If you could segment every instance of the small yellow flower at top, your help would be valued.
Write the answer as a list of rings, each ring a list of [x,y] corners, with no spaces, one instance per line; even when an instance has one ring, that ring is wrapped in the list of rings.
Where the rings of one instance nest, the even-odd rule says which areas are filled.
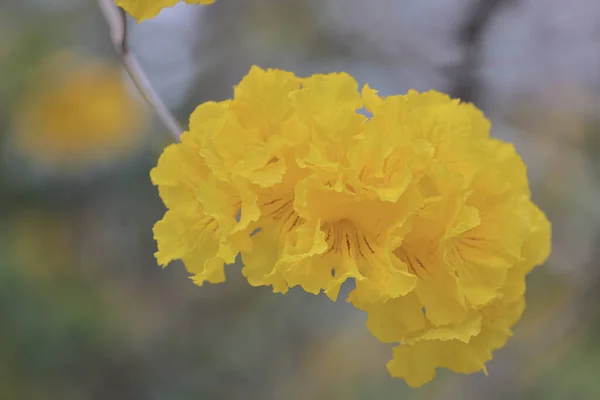
[[[64,57],[50,67],[42,69],[34,84],[24,94],[15,111],[14,140],[17,151],[31,161],[49,168],[60,169],[90,165],[96,162],[104,162],[132,151],[139,145],[143,126],[144,114],[140,103],[132,97],[125,83],[120,67],[93,60],[80,61],[70,57]]]
[[[181,0],[115,0],[116,4],[121,7],[139,22],[140,22],[146,19],[150,19],[158,15],[162,9],[175,6]],[[213,4],[216,0],[184,0],[185,3],[192,4],[201,4],[206,5]]]
[[[240,253],[244,264],[242,272],[252,286],[268,285],[281,294],[296,285],[313,294],[322,292],[335,301],[344,282],[353,278],[356,286],[347,300],[368,314],[367,328],[381,341],[399,344],[387,368],[392,376],[403,377],[410,386],[420,386],[432,379],[438,366],[463,374],[484,370],[493,350],[503,346],[524,309],[525,275],[535,266],[544,262],[550,251],[550,225],[544,214],[531,202],[525,167],[513,146],[490,137],[490,123],[476,107],[434,91],[383,98],[366,85],[360,92],[356,81],[344,72],[300,78],[289,72],[254,67],[235,89],[232,101],[202,103],[191,116],[189,129],[178,143],[166,148],[151,176],[168,210],[153,230],[158,244],[157,260],[162,265],[181,258],[197,284],[225,281],[224,267]]]

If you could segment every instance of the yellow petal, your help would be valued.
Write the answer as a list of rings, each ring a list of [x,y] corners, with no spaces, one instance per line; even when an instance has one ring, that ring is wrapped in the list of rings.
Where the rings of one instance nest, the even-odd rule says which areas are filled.
[[[492,358],[492,351],[503,345],[511,333],[506,325],[494,325],[487,323],[480,317],[469,321],[460,328],[461,332],[452,332],[452,329],[439,329],[430,333],[431,339],[425,339],[398,346],[394,350],[394,357],[387,365],[388,370],[393,377],[403,377],[411,387],[419,387],[433,379],[437,368],[446,368],[458,373],[468,374],[480,371],[486,372],[485,363]],[[481,321],[481,330],[477,335],[478,326]],[[442,340],[434,338],[439,335]],[[459,339],[452,338],[453,335]]]
[[[465,260],[463,253],[461,253],[458,247],[452,247],[450,251],[446,254],[445,260],[449,264],[457,271],[460,287],[469,301],[476,305],[481,305],[489,302],[499,295],[500,289],[504,284],[508,273],[508,268],[505,268],[485,265],[485,262],[481,263]]]
[[[158,186],[160,195],[167,208],[176,207],[182,210],[185,209],[190,211],[199,210],[200,204],[195,195],[195,191],[198,186],[207,179],[209,175],[209,171],[205,164],[204,160],[200,154],[198,148],[187,140],[189,134],[184,133],[181,143],[169,145],[163,152],[160,157],[157,166],[151,170],[150,175],[153,184]]]
[[[323,232],[320,230],[318,220],[314,223],[301,225],[294,230],[286,240],[283,257],[277,267],[283,277],[284,276],[290,287],[299,285],[306,291],[310,293],[317,294],[332,288],[333,291],[339,290],[339,284],[340,277],[334,278],[332,271],[333,266],[331,257],[324,254],[327,249],[327,245],[325,241]]]
[[[393,359],[387,365],[387,369],[392,377],[396,377],[403,378],[410,387],[419,387],[432,380],[435,375],[437,366],[437,358],[438,346],[429,342],[420,342],[412,346],[402,345],[393,349]]]
[[[377,94],[377,90],[373,89],[367,83],[363,88],[361,92],[361,97],[366,109],[371,112],[373,112],[384,105],[384,100]]]
[[[426,310],[427,319],[435,325],[442,325],[459,323],[465,319],[467,315],[467,307],[465,303],[465,297],[461,292],[455,275],[448,267],[435,256],[427,258],[424,258],[422,262],[425,269],[418,272],[419,276],[415,289],[416,293]],[[414,265],[413,270],[417,270],[421,265]],[[419,264],[415,258],[413,264]]]
[[[242,273],[247,279],[251,286],[272,286],[275,293],[286,293],[288,290],[288,284],[278,271],[273,270],[279,258],[279,251],[278,247],[273,245],[278,239],[269,229],[264,229],[253,236],[253,244],[252,251],[242,251],[241,253],[243,264]]]
[[[180,1],[178,0],[115,0],[116,4],[121,7],[137,20],[138,22],[155,17],[162,9],[174,6]],[[203,4],[207,5],[215,2],[215,0],[185,0],[186,3],[191,4]]]
[[[550,254],[551,240],[551,225],[544,213],[534,205],[529,202],[527,206],[530,215],[529,230],[527,237],[523,245],[522,252],[523,263],[528,273],[533,267],[544,263]]]
[[[292,102],[299,118],[310,130],[313,153],[332,161],[343,160],[350,140],[360,134],[362,125],[367,118],[355,112],[363,106],[358,91],[358,86],[354,78],[345,73],[338,74],[314,75],[302,81],[302,89],[291,94]]]
[[[437,340],[442,341],[457,340],[464,343],[469,343],[472,337],[476,336],[481,332],[482,316],[480,315],[475,315],[461,323],[461,324],[436,327],[427,330],[421,334],[405,339],[405,343],[409,345],[422,340]]]
[[[188,271],[195,276],[194,280],[197,284],[201,284],[206,280],[212,283],[222,282],[224,278],[223,267],[226,262],[232,262],[232,259],[226,260],[218,256],[218,237],[214,234],[218,229],[218,224],[215,220],[208,216],[196,213],[185,213],[169,210],[165,215],[162,220],[158,221],[154,228],[154,237],[157,242],[158,250],[155,255],[159,264],[164,266],[175,259],[182,259]]]
[[[293,109],[290,94],[300,88],[301,80],[290,72],[274,69],[264,70],[254,65],[234,90],[234,100],[232,104],[232,109],[237,115],[242,126],[248,129],[259,129],[266,140],[269,135],[285,135],[285,132],[280,131],[282,125],[292,115]]]
[[[425,327],[425,319],[420,302],[413,292],[407,295],[388,300],[382,303],[373,303],[364,305],[363,309],[367,312],[368,317],[367,322],[367,326],[374,336],[383,342],[398,342],[402,340],[406,334],[419,330]]]
[[[349,299],[355,304],[379,302],[407,295],[414,289],[417,282],[417,277],[406,270],[406,266],[394,259],[393,254],[385,263],[377,259],[378,254],[367,260],[362,268],[360,268],[361,274],[364,278],[356,281],[356,287],[350,294]]]
[[[461,203],[460,199],[444,199],[440,201],[430,202],[411,220],[411,230],[406,236],[400,247],[395,251],[399,258],[408,266],[408,270],[418,278],[415,290],[426,311],[427,319],[434,325],[456,324],[461,322],[467,317],[467,305],[453,266],[447,263],[440,251],[442,238],[448,230],[459,229],[454,226],[471,226],[480,223],[477,214],[469,215],[466,219],[454,217],[460,214]]]

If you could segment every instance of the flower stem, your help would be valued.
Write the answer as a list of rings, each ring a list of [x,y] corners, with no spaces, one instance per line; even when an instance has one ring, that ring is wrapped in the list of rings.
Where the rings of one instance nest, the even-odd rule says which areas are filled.
[[[109,26],[111,39],[124,67],[140,94],[156,114],[165,127],[176,140],[179,140],[182,130],[179,124],[169,109],[167,108],[153,88],[146,74],[142,68],[134,54],[130,50],[128,44],[128,39],[127,16],[124,10],[117,6],[113,0],[98,0],[99,6]]]

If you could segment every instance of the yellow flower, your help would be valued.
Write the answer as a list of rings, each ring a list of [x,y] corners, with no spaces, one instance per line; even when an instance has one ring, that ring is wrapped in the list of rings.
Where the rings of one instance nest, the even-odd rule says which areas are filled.
[[[93,61],[79,62],[68,58],[54,65],[57,69],[50,68],[44,69],[39,78],[43,83],[38,82],[24,94],[23,98],[16,110],[15,127],[15,144],[18,152],[31,160],[52,168],[63,169],[70,169],[77,166],[106,161],[136,148],[141,139],[141,129],[143,125],[143,112],[139,103],[131,97],[124,83],[119,67]]]
[[[356,81],[344,72],[300,78],[288,72],[253,67],[228,101],[202,104],[191,116],[189,129],[180,143],[167,148],[152,176],[169,211],[155,229],[160,264],[181,258],[198,283],[223,281],[223,266],[241,253],[244,266],[242,271],[251,285],[271,285],[275,292],[285,293],[292,285],[314,294],[324,292],[334,301],[342,284],[351,277],[357,283],[348,300],[368,314],[367,328],[383,342],[400,342],[388,367],[392,375],[405,378],[414,387],[433,379],[437,366],[468,374],[485,368],[493,350],[503,345],[524,307],[525,275],[548,256],[550,249],[550,226],[543,213],[531,202],[525,168],[512,146],[489,137],[490,124],[478,109],[433,91],[381,98],[367,85],[359,93]]]
[[[155,255],[160,265],[165,265],[176,259],[181,259],[197,284],[201,285],[206,281],[213,283],[223,282],[225,278],[223,269],[224,263],[232,263],[241,248],[247,248],[249,239],[240,228],[249,222],[250,208],[256,208],[256,195],[248,190],[236,191],[234,187],[213,178],[200,153],[199,145],[188,131],[181,136],[181,144],[174,144],[167,147],[159,159],[158,166],[150,172],[152,180],[159,187],[161,198],[169,209],[162,220],[155,225],[154,234],[158,244],[158,251]],[[238,223],[235,216],[243,205],[247,215]],[[243,235],[235,235],[234,227],[241,231]],[[209,122],[209,115],[204,115]]]
[[[162,9],[175,6],[180,0],[115,0],[116,4],[121,7],[137,20],[138,22],[155,17]],[[183,0],[188,4],[202,4],[206,5],[214,3],[216,0]]]

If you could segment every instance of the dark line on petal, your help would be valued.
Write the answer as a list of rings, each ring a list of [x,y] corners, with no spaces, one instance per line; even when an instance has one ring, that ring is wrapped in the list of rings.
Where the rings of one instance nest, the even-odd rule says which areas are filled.
[[[350,240],[348,233],[346,233],[346,242],[347,246],[348,254],[350,257],[352,256]]]
[[[298,225],[300,221],[300,217],[298,216],[296,216],[296,218],[291,226],[288,230],[289,233],[292,229],[293,229]]]
[[[263,202],[263,206],[266,206],[271,205],[282,200],[281,198],[276,198],[278,199],[275,199],[271,201],[264,203]]]
[[[282,210],[286,210],[284,209],[289,206],[293,201],[294,200],[289,200],[277,209],[270,214],[272,216],[275,218],[275,215],[281,213]],[[281,217],[280,215],[279,217]]]
[[[420,278],[422,277],[417,273],[417,272],[412,264],[408,255],[406,255],[406,259],[408,266],[409,272],[410,272],[414,275],[415,275]]]
[[[363,238],[365,243],[373,255],[374,253],[375,255],[375,252],[373,248],[372,248],[365,235],[363,235]]]
[[[296,213],[292,210],[293,211],[289,212],[288,216],[286,218],[283,222],[284,226],[295,214]]]
[[[426,274],[429,276],[431,276],[431,275],[427,270],[421,261],[415,256],[414,257],[415,259],[425,273]]]
[[[357,230],[355,230],[355,234],[357,246],[357,249],[360,256],[364,259],[367,259],[362,251],[362,247],[361,247],[359,235]]]

